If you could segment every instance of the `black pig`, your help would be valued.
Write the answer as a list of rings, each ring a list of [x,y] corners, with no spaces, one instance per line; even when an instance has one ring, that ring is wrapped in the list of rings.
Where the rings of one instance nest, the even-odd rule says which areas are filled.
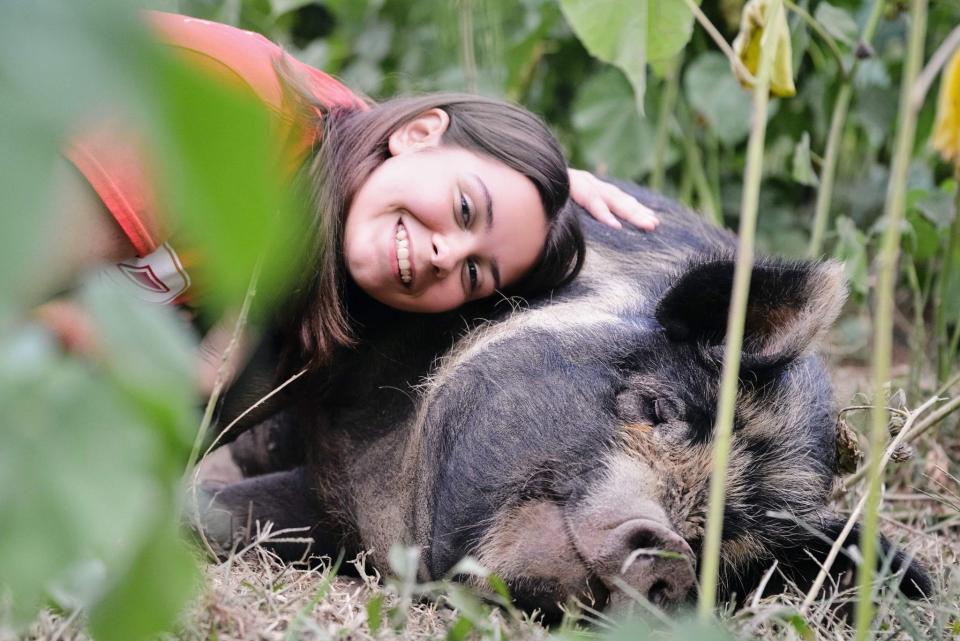
[[[565,290],[509,308],[466,332],[459,316],[425,321],[398,313],[368,332],[359,351],[344,358],[332,380],[299,387],[300,429],[282,416],[230,446],[214,459],[249,478],[217,486],[203,517],[208,535],[227,546],[251,517],[285,527],[310,526],[317,552],[372,550],[373,563],[383,565],[391,544],[415,545],[422,549],[421,579],[442,578],[464,555],[473,555],[507,582],[520,605],[550,612],[573,595],[611,604],[624,599],[624,585],[667,607],[693,598],[696,567],[704,533],[715,412],[733,270],[734,237],[648,190],[626,187],[664,221],[655,233],[610,230],[584,217],[590,250],[582,276]],[[788,580],[807,586],[844,522],[826,506],[835,473],[835,435],[830,381],[821,358],[813,353],[817,339],[834,321],[846,296],[842,270],[837,264],[760,260],[752,271],[723,530],[721,590],[726,597],[741,597],[754,588],[774,559],[780,564],[771,588]],[[931,585],[923,569],[893,551],[892,568],[904,571],[900,588],[909,596],[930,595]],[[264,444],[290,432],[304,439],[273,454]],[[302,546],[280,543],[277,550],[290,558],[303,554]],[[835,570],[851,567],[845,558]]]

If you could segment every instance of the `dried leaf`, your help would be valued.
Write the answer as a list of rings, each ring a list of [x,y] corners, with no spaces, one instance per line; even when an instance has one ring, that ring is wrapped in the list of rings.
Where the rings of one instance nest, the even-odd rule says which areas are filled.
[[[913,458],[915,451],[913,447],[905,443],[901,443],[893,452],[891,456],[891,460],[896,463],[902,463]]]
[[[931,144],[944,160],[953,163],[955,167],[960,167],[960,50],[958,50],[950,60],[943,72],[937,106],[935,123],[931,138]]]
[[[734,50],[754,78],[748,78],[739,73],[739,69],[734,66],[734,72],[743,87],[752,88],[759,69],[763,38],[768,28],[775,28],[777,36],[772,70],[770,80],[770,91],[772,95],[782,97],[791,97],[797,94],[793,79],[791,40],[784,7],[777,13],[773,24],[768,24],[768,16],[770,0],[749,0],[745,6],[741,18],[740,30],[733,44]]]
[[[863,460],[863,453],[860,447],[856,432],[853,429],[847,422],[842,415],[838,420],[836,425],[837,437],[836,444],[837,466],[840,473],[847,474],[855,472]]]

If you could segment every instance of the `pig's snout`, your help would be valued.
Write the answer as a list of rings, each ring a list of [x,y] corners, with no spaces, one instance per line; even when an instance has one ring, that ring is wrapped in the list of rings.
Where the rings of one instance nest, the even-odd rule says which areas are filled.
[[[619,609],[635,602],[637,593],[660,608],[672,609],[684,603],[692,595],[695,584],[694,567],[694,554],[686,541],[667,526],[646,518],[633,518],[609,529],[593,529],[578,536],[578,546],[588,566],[610,592],[609,606]]]

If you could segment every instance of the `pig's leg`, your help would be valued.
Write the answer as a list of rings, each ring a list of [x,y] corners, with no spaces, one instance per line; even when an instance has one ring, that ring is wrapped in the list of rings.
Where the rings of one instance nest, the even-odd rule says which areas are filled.
[[[288,412],[280,412],[241,434],[233,441],[216,449],[199,462],[198,481],[210,486],[225,486],[249,477],[292,469],[304,464],[304,445],[299,424]]]
[[[272,473],[249,478],[223,486],[202,485],[198,488],[197,515],[206,538],[222,554],[253,541],[272,522],[272,532],[294,528],[304,528],[298,531],[265,537],[264,545],[286,561],[306,560],[307,556],[334,555],[340,545],[328,520],[324,515],[305,467],[299,467],[292,470]]]

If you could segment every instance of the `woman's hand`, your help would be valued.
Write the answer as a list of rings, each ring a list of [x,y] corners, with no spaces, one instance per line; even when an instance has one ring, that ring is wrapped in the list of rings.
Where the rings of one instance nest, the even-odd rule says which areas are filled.
[[[619,219],[623,219],[641,229],[652,232],[660,221],[651,210],[616,186],[603,181],[586,171],[568,168],[570,184],[570,197],[599,221],[618,229],[623,227]]]

